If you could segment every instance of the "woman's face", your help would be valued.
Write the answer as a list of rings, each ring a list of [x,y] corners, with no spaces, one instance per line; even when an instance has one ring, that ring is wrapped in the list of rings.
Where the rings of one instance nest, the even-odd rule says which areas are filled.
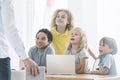
[[[108,45],[103,43],[103,41],[100,41],[99,47],[99,51],[100,55],[101,55],[111,52],[111,50]]]
[[[58,12],[58,13],[55,20],[57,26],[61,26],[66,28],[66,26],[68,23],[68,18],[67,14],[63,11],[62,11]]]
[[[47,46],[49,44],[47,36],[44,32],[40,32],[37,34],[36,41],[36,46],[40,49],[44,49],[46,45]]]

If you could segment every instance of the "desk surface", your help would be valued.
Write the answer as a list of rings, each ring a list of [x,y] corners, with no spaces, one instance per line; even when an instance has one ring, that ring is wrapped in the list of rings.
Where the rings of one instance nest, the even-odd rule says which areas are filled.
[[[116,76],[106,75],[98,75],[86,74],[82,74],[76,75],[78,74],[74,75],[48,75],[44,76],[46,77],[46,80],[120,80],[120,76]]]

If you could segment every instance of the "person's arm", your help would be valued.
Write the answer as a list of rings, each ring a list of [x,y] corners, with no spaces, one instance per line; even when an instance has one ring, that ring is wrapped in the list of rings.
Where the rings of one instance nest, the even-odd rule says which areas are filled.
[[[85,68],[86,64],[85,66],[86,62],[86,60],[87,59],[83,58],[80,60],[80,64],[76,64],[76,72],[77,74],[81,74],[86,73],[84,72]]]
[[[1,14],[2,16],[2,23],[4,27],[5,33],[8,39],[8,40],[14,49],[21,60],[23,60],[23,61],[27,68],[30,74],[32,74],[34,76],[38,74],[38,69],[37,64],[33,61],[31,59],[27,58],[24,47],[23,43],[20,38],[16,27],[14,26],[16,26],[14,13],[13,9],[12,0],[2,0]]]
[[[90,71],[90,74],[94,74],[101,75],[106,75],[108,71],[108,68],[106,67],[100,70],[92,71]]]
[[[25,65],[21,59],[19,62],[19,67],[22,71],[23,70],[25,69]],[[33,60],[32,57],[33,47],[31,47],[28,52],[28,57]]]
[[[97,58],[91,50],[92,49],[88,48],[88,52],[93,59],[96,60]]]

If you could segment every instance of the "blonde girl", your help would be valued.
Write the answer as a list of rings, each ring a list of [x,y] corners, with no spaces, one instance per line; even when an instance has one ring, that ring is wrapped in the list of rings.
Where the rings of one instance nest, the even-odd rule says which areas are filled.
[[[59,55],[65,54],[64,53],[64,52],[68,43],[71,29],[73,28],[73,17],[70,11],[66,9],[59,9],[55,11],[52,17],[51,26],[51,32],[53,36],[53,40],[52,45],[55,50],[55,53]]]
[[[81,74],[79,73],[84,73],[88,72],[87,61],[88,57],[87,56],[87,40],[86,36],[84,32],[81,28],[77,27],[73,29],[72,30],[70,36],[70,41],[67,49],[65,53],[67,55],[75,55],[76,70],[76,73]]]

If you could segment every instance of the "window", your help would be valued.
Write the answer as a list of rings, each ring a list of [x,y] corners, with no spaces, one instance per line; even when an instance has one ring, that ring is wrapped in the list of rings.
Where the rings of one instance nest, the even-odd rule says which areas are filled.
[[[120,54],[120,37],[119,39],[120,32],[118,29],[120,25],[120,5],[120,0],[96,0],[98,1],[92,0],[13,0],[16,18],[17,26],[19,30],[21,35],[25,34],[24,35],[26,36],[21,36],[21,37],[24,42],[26,50],[27,53],[29,49],[29,48],[35,44],[35,35],[38,30],[42,28],[46,28],[50,29],[50,24],[51,16],[56,9],[61,8],[66,8],[72,11],[74,18],[75,22],[75,26],[79,26],[83,28],[87,34],[89,47],[92,48],[93,52],[94,50],[97,56],[98,53],[98,46],[97,44],[101,38],[101,37],[106,36],[114,37],[117,42],[118,46],[118,54],[115,55],[115,58],[117,67],[119,75],[120,73],[120,63],[118,63],[118,61],[120,57],[119,52]],[[17,54],[11,54],[12,58],[12,68],[15,68],[16,70],[16,65],[18,65],[19,64],[14,65],[14,63],[19,63],[17,62],[13,62],[15,61],[14,58],[17,59],[13,56]],[[22,3],[22,7],[21,5]]]

